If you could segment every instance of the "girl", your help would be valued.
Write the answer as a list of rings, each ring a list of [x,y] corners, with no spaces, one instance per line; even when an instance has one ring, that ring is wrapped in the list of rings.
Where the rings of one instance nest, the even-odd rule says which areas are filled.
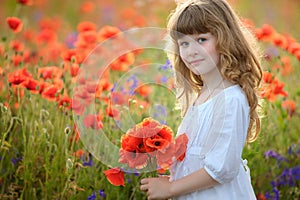
[[[260,63],[255,51],[251,34],[244,29],[239,19],[225,0],[189,0],[178,4],[176,9],[170,17],[168,24],[168,28],[172,53],[168,52],[168,56],[175,70],[176,85],[178,90],[178,100],[181,104],[182,112],[184,117],[178,130],[178,134],[186,133],[189,139],[185,159],[181,162],[175,162],[170,170],[171,174],[170,179],[163,177],[142,179],[140,189],[147,192],[148,199],[165,199],[172,198],[176,199],[215,200],[221,199],[226,200],[243,200],[256,199],[251,184],[249,170],[246,164],[241,158],[243,147],[246,141],[251,142],[256,139],[260,130],[260,120],[258,115],[259,99],[258,91],[262,76],[262,71]]]

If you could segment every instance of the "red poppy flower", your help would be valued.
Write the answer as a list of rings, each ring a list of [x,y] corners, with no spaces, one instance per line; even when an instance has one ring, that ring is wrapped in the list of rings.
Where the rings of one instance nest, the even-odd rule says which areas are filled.
[[[42,29],[39,33],[37,37],[37,42],[40,44],[47,43],[45,44],[53,43],[57,41],[57,35],[55,31],[50,29]]]
[[[82,63],[84,59],[84,56],[78,52],[78,50],[73,49],[69,49],[65,51],[64,50],[61,54],[61,57],[66,61],[70,62],[74,62],[78,64]]]
[[[120,29],[116,28],[118,27],[108,26],[104,26],[98,33],[98,41],[101,42],[107,39],[112,37],[121,32]]]
[[[14,67],[15,65],[16,67],[20,65],[19,64],[23,61],[23,56],[22,56],[18,54],[16,55],[12,55],[11,57],[11,61]]]
[[[51,30],[55,32],[57,32],[61,27],[61,19],[58,17],[44,17],[46,18],[42,18],[39,22],[39,26],[40,30],[47,30],[45,29]]]
[[[119,169],[121,168],[114,168],[104,171],[104,173],[109,182],[113,185],[118,186],[125,186],[124,177],[124,172]]]
[[[168,146],[170,142],[165,139],[162,138],[158,136],[156,136],[149,138],[145,139],[145,145],[151,149],[156,150],[162,149]]]
[[[157,135],[162,138],[168,141],[169,142],[171,142],[173,139],[173,133],[172,129],[164,125],[158,133]]]
[[[48,79],[61,78],[62,74],[62,70],[59,68],[55,66],[50,66],[46,67],[40,68],[38,70],[38,77],[40,77],[44,79]]]
[[[18,2],[19,3],[23,5],[25,5],[29,6],[33,4],[33,0],[17,0]]]
[[[143,168],[147,165],[149,160],[154,160],[151,158],[156,158],[156,164],[160,166],[161,168],[166,169],[172,164],[173,157],[180,161],[184,160],[186,148],[188,140],[186,134],[180,135],[174,142],[173,138],[173,134],[172,130],[168,126],[160,124],[159,122],[151,118],[145,118],[143,121],[127,131],[126,134],[121,137],[121,148],[119,153],[120,157],[119,162],[127,164],[131,168],[139,169]]]
[[[10,42],[10,49],[11,47],[14,51],[19,52],[23,51],[24,49],[24,44],[21,42],[17,40],[14,40]]]
[[[60,107],[64,107],[68,109],[71,109],[72,107],[72,102],[71,98],[65,95],[66,96],[64,96],[60,98],[59,98],[58,102],[58,106]]]
[[[85,1],[87,2],[83,2],[80,8],[80,11],[83,13],[90,13],[94,11],[95,7],[95,6],[94,2],[90,1]]]
[[[83,157],[81,156],[85,155],[85,151],[81,149],[80,149],[75,152],[75,156],[78,158]]]
[[[28,79],[26,78],[31,78],[31,74],[28,73],[26,68],[22,68],[21,70],[18,70],[14,72],[8,74],[8,82],[14,85],[18,85],[22,83]]]
[[[75,46],[81,46],[76,44],[78,43],[81,43],[85,45],[83,46],[88,46],[92,44],[95,44],[97,41],[97,35],[96,31],[85,31],[83,32],[78,35],[78,39],[76,43],[75,42]]]
[[[38,93],[39,91],[39,82],[31,78],[29,78],[25,81],[24,81],[22,85],[33,93]]]
[[[264,194],[260,193],[256,195],[257,200],[267,200],[266,196]]]
[[[127,71],[132,64],[133,64],[135,60],[135,56],[134,53],[130,52],[132,53],[128,53],[121,56],[111,64],[110,63],[110,67],[112,70],[121,71]]]
[[[87,31],[96,31],[97,27],[95,23],[88,21],[83,21],[81,22],[77,25],[77,29],[79,33]]]
[[[260,39],[272,41],[275,31],[273,27],[267,24],[264,24],[261,29],[257,29],[256,34],[257,38]]]
[[[106,113],[109,117],[113,117],[115,119],[119,119],[120,115],[119,109],[118,111],[115,107],[114,109],[113,105],[110,103],[109,102],[106,108]]]
[[[154,120],[151,118],[145,118],[141,123],[141,124],[144,128],[144,126],[152,127],[159,126],[160,125],[158,121]]]
[[[172,159],[174,155],[175,151],[175,144],[173,143],[169,143],[169,145],[165,148],[159,150],[156,155],[157,163],[162,169],[167,169],[172,163]]]
[[[54,85],[51,85],[49,86],[43,90],[42,95],[42,97],[48,99],[50,101],[55,101],[58,96],[57,96],[59,91],[58,87]]]
[[[127,165],[131,168],[140,169],[146,166],[148,158],[148,157],[147,153],[143,153],[139,152],[136,150],[132,151],[128,151],[121,149],[119,153],[120,155],[120,157],[119,162],[122,163],[129,164]]]
[[[87,81],[85,84],[87,92],[93,94],[96,92],[98,85],[99,84],[94,81]]]
[[[294,53],[294,54],[298,60],[299,62],[300,60],[300,50],[299,50]]]
[[[6,21],[9,26],[13,31],[15,33],[17,33],[21,31],[23,26],[23,24],[21,20],[19,18],[15,17],[9,17],[5,19],[7,20]]]
[[[152,91],[151,87],[147,85],[143,85],[139,87],[138,87],[136,91],[136,92],[142,96],[142,97],[146,97],[149,96],[149,95]]]
[[[289,116],[290,117],[294,115],[296,109],[296,105],[295,101],[291,100],[286,100],[284,101],[283,101],[281,105],[283,109],[285,109],[287,112]]]
[[[98,89],[102,91],[108,91],[113,88],[113,84],[110,82],[108,78],[103,78],[99,81],[99,85]]]
[[[284,76],[286,76],[292,73],[293,71],[292,63],[291,62],[291,58],[287,56],[282,56],[281,59],[282,62],[282,66],[280,68],[280,73]]]
[[[186,147],[187,149],[188,138],[186,134],[182,134],[176,138],[175,141],[175,156],[178,161],[182,161],[185,157]]]
[[[82,103],[80,99],[74,99],[73,97],[72,102],[72,109],[74,113],[78,115],[82,115],[85,109],[85,105]]]
[[[288,47],[288,51],[293,54],[298,51],[300,51],[300,44],[295,42],[292,42]]]
[[[25,80],[28,78],[23,75],[18,73],[16,73],[17,71],[14,73],[12,73],[8,74],[8,82],[14,85],[18,85],[25,81]]]
[[[280,34],[276,34],[274,37],[273,41],[274,45],[275,45],[283,49],[287,49],[288,45],[288,43],[287,38]]]
[[[92,100],[92,96],[87,90],[86,85],[82,85],[82,86],[77,87],[77,89],[74,93],[74,98],[77,98],[83,100],[85,103],[90,104]]]
[[[71,65],[70,69],[70,73],[72,77],[76,77],[79,71],[79,69],[80,69],[78,64],[76,63],[75,63]]]
[[[69,143],[73,143],[73,141],[78,142],[80,138],[80,133],[77,127],[76,128],[76,124],[74,123],[72,136],[71,137],[70,136]]]
[[[283,90],[285,83],[283,82],[277,81],[279,80],[274,80],[273,83],[273,91],[275,95],[281,95],[285,97],[289,96],[288,95],[288,94],[287,92]]]
[[[263,79],[264,83],[272,83],[273,79],[273,77],[272,73],[265,71],[263,73]]]
[[[91,115],[86,115],[84,119],[84,125],[88,128],[96,129],[98,130],[102,128],[103,126],[103,124],[101,120],[99,120],[97,115],[89,114]]]

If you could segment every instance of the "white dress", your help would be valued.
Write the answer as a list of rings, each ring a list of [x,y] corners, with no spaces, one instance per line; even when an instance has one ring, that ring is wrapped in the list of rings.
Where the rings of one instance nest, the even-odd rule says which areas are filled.
[[[256,199],[250,180],[250,172],[246,161],[241,158],[242,152],[246,139],[249,122],[249,107],[245,93],[238,85],[234,85],[227,88],[223,91],[201,105],[193,106],[189,108],[178,129],[177,135],[184,133],[188,134],[189,142],[187,148],[185,159],[181,162],[175,162],[171,168],[171,180],[176,180],[188,175],[197,170],[204,167],[208,174],[220,184],[211,188],[194,192],[189,194],[176,197],[173,199],[184,200],[249,200]]]

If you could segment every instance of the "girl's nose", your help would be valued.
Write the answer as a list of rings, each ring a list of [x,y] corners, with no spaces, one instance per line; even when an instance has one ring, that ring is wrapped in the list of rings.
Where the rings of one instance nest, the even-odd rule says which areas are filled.
[[[199,51],[197,49],[193,48],[191,48],[189,54],[190,56],[195,57],[193,56],[198,56],[199,55]]]
[[[198,56],[200,52],[199,47],[200,46],[196,43],[192,42],[189,50],[189,55],[195,57],[193,56]]]

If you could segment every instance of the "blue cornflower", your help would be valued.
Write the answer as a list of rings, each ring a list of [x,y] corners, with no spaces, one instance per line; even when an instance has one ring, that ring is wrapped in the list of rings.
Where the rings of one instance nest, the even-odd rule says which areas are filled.
[[[95,200],[96,198],[96,193],[94,191],[89,197],[88,195],[88,200]]]
[[[90,153],[89,156],[89,158],[87,162],[86,160],[83,155],[83,157],[81,157],[82,163],[83,161],[83,166],[93,166],[93,157]]]
[[[100,191],[99,189],[99,193],[100,197],[105,198],[106,196],[105,192],[103,192],[105,191],[101,189]]]
[[[22,157],[15,157],[17,158],[12,158],[11,161],[15,166],[19,163],[17,162],[20,162],[22,159]]]
[[[266,199],[271,200],[272,198],[272,196],[268,190],[265,194]]]
[[[272,191],[273,191],[274,195],[274,200],[279,200],[280,198],[280,192],[275,186]]]
[[[290,169],[291,171],[291,175],[295,181],[299,181],[300,179],[300,166],[296,166]]]
[[[163,83],[167,83],[167,82],[169,78],[165,76],[162,76],[160,79],[161,82]]]
[[[275,158],[278,162],[287,161],[287,159],[283,156],[282,156],[276,152],[272,150],[269,150],[264,153],[265,158],[267,158],[272,157],[270,158]]]
[[[166,70],[171,69],[172,69],[172,66],[169,60],[167,60],[165,64],[161,66],[160,67],[159,69],[166,71]]]
[[[134,75],[130,76],[127,80],[127,82],[131,83],[130,88],[129,94],[133,95],[135,90],[138,86],[138,80],[136,76],[137,75]]]
[[[272,191],[272,195],[269,191],[266,192],[265,197],[269,200],[279,200],[280,196],[280,193],[278,189],[276,188],[278,187],[273,187]]]
[[[129,178],[127,178],[126,182],[129,184],[133,181]]]
[[[167,116],[167,110],[165,106],[161,105],[155,105],[154,108],[154,114],[153,112],[152,117],[160,122],[160,123],[165,124],[166,124],[166,120],[165,119]]]
[[[65,40],[65,44],[69,47],[67,48],[73,48],[75,43],[77,39],[78,33],[76,32],[70,32],[72,33],[68,34]]]

